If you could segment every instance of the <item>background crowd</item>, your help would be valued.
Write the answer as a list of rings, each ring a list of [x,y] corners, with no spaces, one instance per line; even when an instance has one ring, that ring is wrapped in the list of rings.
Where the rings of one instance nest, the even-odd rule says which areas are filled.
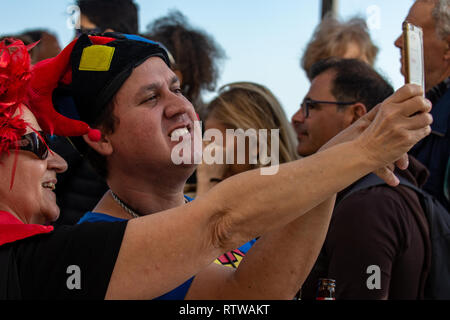
[[[74,36],[101,34],[112,32],[137,35],[160,43],[167,52],[168,63],[179,81],[181,93],[193,106],[205,129],[216,129],[224,133],[228,129],[280,129],[280,163],[287,163],[316,154],[334,137],[357,122],[394,94],[393,84],[374,68],[379,48],[372,40],[365,20],[356,16],[343,22],[331,12],[325,15],[315,29],[294,68],[305,74],[309,82],[303,101],[298,101],[299,107],[291,118],[287,115],[283,105],[268,87],[260,83],[241,80],[217,88],[227,49],[221,46],[219,37],[213,37],[201,27],[201,21],[191,22],[177,9],[147,24],[146,33],[140,33],[137,5],[130,0],[77,0],[81,15]],[[404,19],[424,29],[425,97],[433,103],[431,133],[409,151],[407,170],[394,170],[400,178],[400,186],[393,187],[385,183],[372,184],[357,190],[367,177],[358,180],[337,194],[336,203],[320,254],[297,296],[303,299],[315,299],[318,278],[336,279],[336,299],[423,299],[427,297],[427,280],[433,269],[431,232],[420,195],[402,182],[424,190],[436,198],[447,211],[450,206],[449,191],[450,137],[447,128],[450,123],[450,6],[449,0],[417,0],[404,9]],[[59,227],[92,221],[122,221],[131,218],[113,214],[106,219],[95,212],[104,212],[111,205],[105,197],[109,189],[120,189],[119,160],[107,160],[99,144],[83,142],[81,138],[54,137],[49,146],[67,162],[68,170],[58,170],[58,186],[55,191],[57,203],[62,213],[54,224]],[[243,164],[221,165],[201,164],[192,175],[188,175],[186,183],[175,180],[177,185],[182,183],[187,202],[202,196],[224,181],[242,173],[260,167],[247,162]],[[57,56],[62,49],[55,35],[50,30],[26,30],[19,33],[0,36],[20,39],[27,45],[40,41],[30,52],[32,64]],[[237,268],[243,258],[259,240],[254,239],[237,249],[232,250],[217,259],[215,263]],[[366,268],[374,263],[382,269],[380,290],[367,290]],[[189,287],[204,289],[206,276],[183,283],[184,289],[171,298],[196,298],[194,288],[189,294]],[[394,31],[399,37],[392,45],[402,50],[404,46],[399,29]],[[151,208],[153,212],[171,208],[162,204]],[[285,83],[294,90],[298,89],[296,83]],[[226,141],[214,141],[226,149]],[[101,119],[101,126],[107,126],[108,120]],[[131,201],[132,207],[143,204]],[[112,116],[111,134],[115,130]],[[252,151],[247,149],[246,160]]]

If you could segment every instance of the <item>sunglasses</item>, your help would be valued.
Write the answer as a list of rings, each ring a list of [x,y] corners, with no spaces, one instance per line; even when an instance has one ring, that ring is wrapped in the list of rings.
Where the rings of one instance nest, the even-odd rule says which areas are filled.
[[[103,32],[103,30],[101,28],[95,27],[97,28],[77,28],[76,27],[75,32],[77,38],[83,34],[91,35],[104,33]]]
[[[39,159],[44,160],[48,157],[48,149],[49,139],[47,134],[41,131],[37,132],[32,132],[22,136],[17,142],[17,146],[19,150],[29,151],[35,154]]]
[[[310,109],[313,109],[317,107],[317,104],[340,105],[349,105],[354,104],[358,101],[348,102],[330,101],[326,101],[314,100],[309,98],[305,98],[301,104],[301,109],[305,118],[308,118]]]

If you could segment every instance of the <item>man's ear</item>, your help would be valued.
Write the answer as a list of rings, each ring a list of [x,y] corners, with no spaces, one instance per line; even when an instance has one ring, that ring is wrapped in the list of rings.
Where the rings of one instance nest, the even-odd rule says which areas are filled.
[[[113,148],[111,143],[108,137],[101,133],[101,138],[97,141],[91,140],[87,134],[83,136],[84,141],[93,149],[98,153],[101,155],[106,156],[111,155],[113,151]]]
[[[358,102],[348,107],[348,114],[350,118],[350,123],[352,124],[367,113],[367,109],[365,105],[362,103]]]

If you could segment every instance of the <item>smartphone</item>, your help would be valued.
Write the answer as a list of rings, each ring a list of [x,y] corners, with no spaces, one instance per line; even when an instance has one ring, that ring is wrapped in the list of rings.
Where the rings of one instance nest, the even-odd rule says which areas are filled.
[[[420,85],[425,90],[424,68],[423,47],[423,32],[421,28],[410,23],[406,21],[402,24],[403,32],[403,39],[404,43],[403,50],[403,54],[405,66],[405,83],[410,83]]]

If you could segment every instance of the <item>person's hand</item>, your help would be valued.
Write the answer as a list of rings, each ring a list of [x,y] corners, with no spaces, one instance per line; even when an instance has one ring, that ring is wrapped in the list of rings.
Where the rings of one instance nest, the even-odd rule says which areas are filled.
[[[368,113],[336,136],[324,145],[319,151],[329,148],[337,144],[358,139],[358,144],[377,162],[383,164],[373,172],[390,185],[395,186],[400,182],[393,172],[396,166],[404,171],[408,166],[408,157],[406,152],[416,143],[431,132],[430,125],[432,121],[432,116],[428,113],[431,109],[431,103],[427,100],[423,98],[423,91],[419,86],[413,85],[405,85],[388,98],[383,102],[375,107]],[[406,150],[397,156],[395,160],[390,161],[381,161],[383,158],[382,152],[388,158],[398,154],[399,150]],[[395,150],[386,150],[389,148],[395,148]],[[391,140],[391,136],[397,138]]]
[[[391,164],[395,164],[401,169],[405,169],[408,165],[407,152],[419,141],[431,132],[432,115],[428,113],[431,111],[431,103],[423,97],[423,91],[421,87],[416,85],[408,84],[399,89],[395,93],[373,109],[363,118],[370,123],[364,131],[354,141],[356,144],[374,165],[379,168],[374,172],[389,184],[394,186],[399,183],[398,179],[393,173],[394,166]]]
[[[359,119],[351,126],[344,130],[329,141],[318,150],[321,151],[329,148],[340,143],[351,141],[359,137],[362,132],[370,125],[371,121],[368,117],[364,117]],[[376,169],[373,173],[380,177],[382,179],[389,185],[396,186],[399,182],[394,173],[395,168],[396,166],[402,170],[405,170],[409,164],[408,156],[405,152],[398,160],[383,167]],[[377,109],[373,111],[375,113],[379,110]]]

